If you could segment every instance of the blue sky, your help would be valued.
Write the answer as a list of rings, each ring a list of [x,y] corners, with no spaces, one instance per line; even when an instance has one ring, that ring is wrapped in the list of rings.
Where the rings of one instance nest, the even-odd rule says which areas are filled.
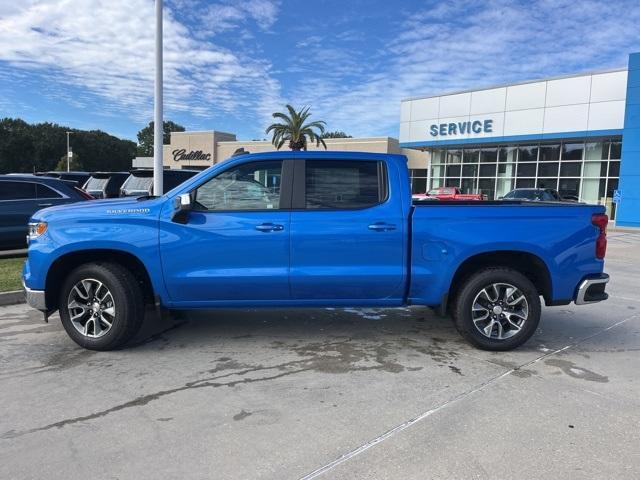
[[[263,138],[272,111],[282,110],[285,103],[311,106],[315,118],[324,119],[331,130],[343,130],[354,136],[385,135],[398,136],[400,99],[409,97],[593,70],[625,67],[629,52],[640,51],[640,5],[635,1],[580,1],[576,0],[405,2],[351,0],[314,2],[263,0],[210,1],[202,0],[165,0],[165,118],[181,123],[189,130],[220,130],[236,133],[239,139]],[[153,116],[153,0],[0,0],[0,116],[20,117],[32,122],[49,121],[84,129],[100,129],[130,140]]]

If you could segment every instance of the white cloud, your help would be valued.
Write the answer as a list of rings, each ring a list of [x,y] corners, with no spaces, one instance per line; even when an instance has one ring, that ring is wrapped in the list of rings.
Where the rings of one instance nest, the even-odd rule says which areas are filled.
[[[26,70],[41,77],[53,88],[60,84],[73,85],[79,91],[88,91],[105,99],[104,110],[106,114],[118,113],[128,115],[140,121],[151,119],[154,66],[154,5],[152,0],[48,0],[19,2],[0,5],[0,60],[9,64],[15,73]],[[168,116],[173,112],[188,112],[194,115],[211,118],[223,114],[242,118],[257,117],[266,120],[265,110],[279,104],[280,86],[271,76],[269,62],[224,49],[207,40],[195,38],[188,26],[178,21],[171,10],[165,8],[164,23],[164,52],[165,106]],[[269,9],[265,0],[247,1],[244,9],[262,25],[272,25],[275,12]],[[84,100],[78,97],[75,106]]]
[[[358,49],[358,45],[342,44],[342,57],[335,52],[324,62],[320,61],[291,95],[296,104],[312,104],[315,116],[327,121],[330,129],[341,129],[353,135],[398,134],[400,99],[420,95],[434,95],[450,91],[579,72],[584,70],[626,66],[627,54],[640,49],[636,26],[640,23],[640,10],[636,1],[611,2],[562,0],[539,0],[530,2],[505,1],[439,3],[436,7],[408,13],[396,31],[385,32],[394,38],[373,55]],[[388,27],[393,31],[393,20],[389,20]],[[359,60],[355,65],[350,59]]]

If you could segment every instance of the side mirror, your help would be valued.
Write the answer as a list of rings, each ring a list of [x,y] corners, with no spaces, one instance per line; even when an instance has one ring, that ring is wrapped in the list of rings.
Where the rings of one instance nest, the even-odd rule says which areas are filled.
[[[174,213],[172,217],[172,221],[183,224],[187,223],[188,217],[190,212],[192,208],[192,203],[191,194],[187,193],[178,196],[175,200]]]

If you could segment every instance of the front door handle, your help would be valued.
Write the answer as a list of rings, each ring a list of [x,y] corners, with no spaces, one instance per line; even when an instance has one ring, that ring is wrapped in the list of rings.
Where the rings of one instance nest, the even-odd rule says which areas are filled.
[[[368,226],[369,229],[375,231],[386,231],[395,230],[396,228],[395,224],[390,224],[382,222],[377,222]]]
[[[281,231],[284,230],[284,226],[279,224],[269,223],[265,223],[258,225],[254,228],[259,231],[264,232]]]
[[[49,207],[54,205],[51,203],[41,203],[37,205],[40,207]]]

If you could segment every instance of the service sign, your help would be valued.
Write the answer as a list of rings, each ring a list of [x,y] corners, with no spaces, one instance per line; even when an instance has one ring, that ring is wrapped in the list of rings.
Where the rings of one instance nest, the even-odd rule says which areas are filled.
[[[441,137],[464,135],[470,134],[493,133],[493,119],[483,119],[485,120],[480,120],[457,122],[442,123],[430,125],[429,132],[432,137]]]

